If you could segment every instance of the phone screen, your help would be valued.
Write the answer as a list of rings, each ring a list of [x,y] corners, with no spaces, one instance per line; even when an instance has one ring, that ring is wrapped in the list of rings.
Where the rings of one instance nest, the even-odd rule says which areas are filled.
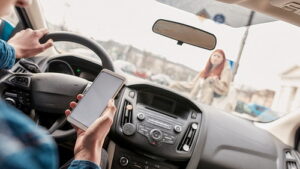
[[[118,77],[110,74],[110,73],[103,71],[97,76],[97,77],[83,98],[79,102],[75,109],[72,111],[71,118],[87,127],[89,127],[102,113],[105,109],[108,103],[109,99],[110,99],[115,96],[116,92],[118,92],[121,87],[124,83],[124,79]]]

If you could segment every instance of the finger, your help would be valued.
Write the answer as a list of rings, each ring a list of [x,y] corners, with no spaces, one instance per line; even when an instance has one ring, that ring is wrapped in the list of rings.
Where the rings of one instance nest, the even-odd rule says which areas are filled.
[[[73,110],[77,105],[77,103],[73,101],[72,102],[71,101],[69,105]]]
[[[97,119],[96,119],[94,123],[88,128],[86,132],[91,136],[94,140],[103,140],[103,138],[105,138],[108,133],[113,122],[113,118],[112,118],[107,115],[104,115]]]
[[[113,119],[114,116],[116,111],[116,106],[115,108],[114,100],[111,99],[108,104],[104,112],[103,111],[103,116],[107,116]]]
[[[70,109],[66,109],[68,110],[65,110],[65,115],[68,116],[71,114],[71,110]]]
[[[115,107],[114,100],[112,99],[110,99],[107,106],[108,108],[112,108]]]
[[[45,50],[53,46],[53,40],[51,39],[49,39],[46,43],[42,44],[41,45],[42,50]]]
[[[36,49],[32,50],[32,53],[36,53],[34,55],[38,54],[42,52],[52,46],[53,46],[53,40],[51,39],[49,39],[46,43],[38,45],[38,47]]]
[[[78,94],[76,98],[78,99],[76,100],[80,100],[85,96],[83,94]]]

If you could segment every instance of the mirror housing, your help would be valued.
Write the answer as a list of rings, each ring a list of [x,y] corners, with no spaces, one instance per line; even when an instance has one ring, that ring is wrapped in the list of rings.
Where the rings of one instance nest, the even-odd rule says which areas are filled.
[[[178,45],[182,45],[184,43],[192,45],[198,47],[210,50],[212,50],[215,48],[217,40],[216,39],[215,35],[212,34],[203,30],[190,26],[184,24],[166,20],[162,19],[158,19],[154,24],[152,28],[152,31],[156,33],[170,38],[176,40]]]

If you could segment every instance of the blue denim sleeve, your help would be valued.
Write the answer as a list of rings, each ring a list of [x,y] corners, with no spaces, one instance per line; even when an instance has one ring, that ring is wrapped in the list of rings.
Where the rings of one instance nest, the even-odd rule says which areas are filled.
[[[9,69],[14,65],[16,57],[15,55],[15,51],[13,47],[6,42],[2,40],[0,40],[0,69]]]
[[[92,162],[83,160],[73,160],[68,168],[69,169],[102,169],[99,166]]]

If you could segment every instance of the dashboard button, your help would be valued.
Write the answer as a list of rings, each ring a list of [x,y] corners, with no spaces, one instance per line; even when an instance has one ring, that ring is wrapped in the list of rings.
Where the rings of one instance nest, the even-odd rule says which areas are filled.
[[[183,150],[187,152],[188,152],[190,148],[186,143],[183,147]]]
[[[129,93],[129,97],[134,98],[135,96],[135,92],[134,91],[130,91]]]
[[[197,117],[197,112],[192,111],[191,117],[192,119],[196,119]]]
[[[198,126],[196,123],[193,123],[192,125],[192,129],[197,130]]]
[[[145,136],[149,136],[149,129],[142,125],[139,125],[138,128],[138,133],[139,133]]]
[[[180,133],[182,131],[182,127],[178,125],[175,125],[174,128],[175,132]]]
[[[138,120],[143,121],[145,119],[145,115],[143,113],[139,113],[137,116]]]

